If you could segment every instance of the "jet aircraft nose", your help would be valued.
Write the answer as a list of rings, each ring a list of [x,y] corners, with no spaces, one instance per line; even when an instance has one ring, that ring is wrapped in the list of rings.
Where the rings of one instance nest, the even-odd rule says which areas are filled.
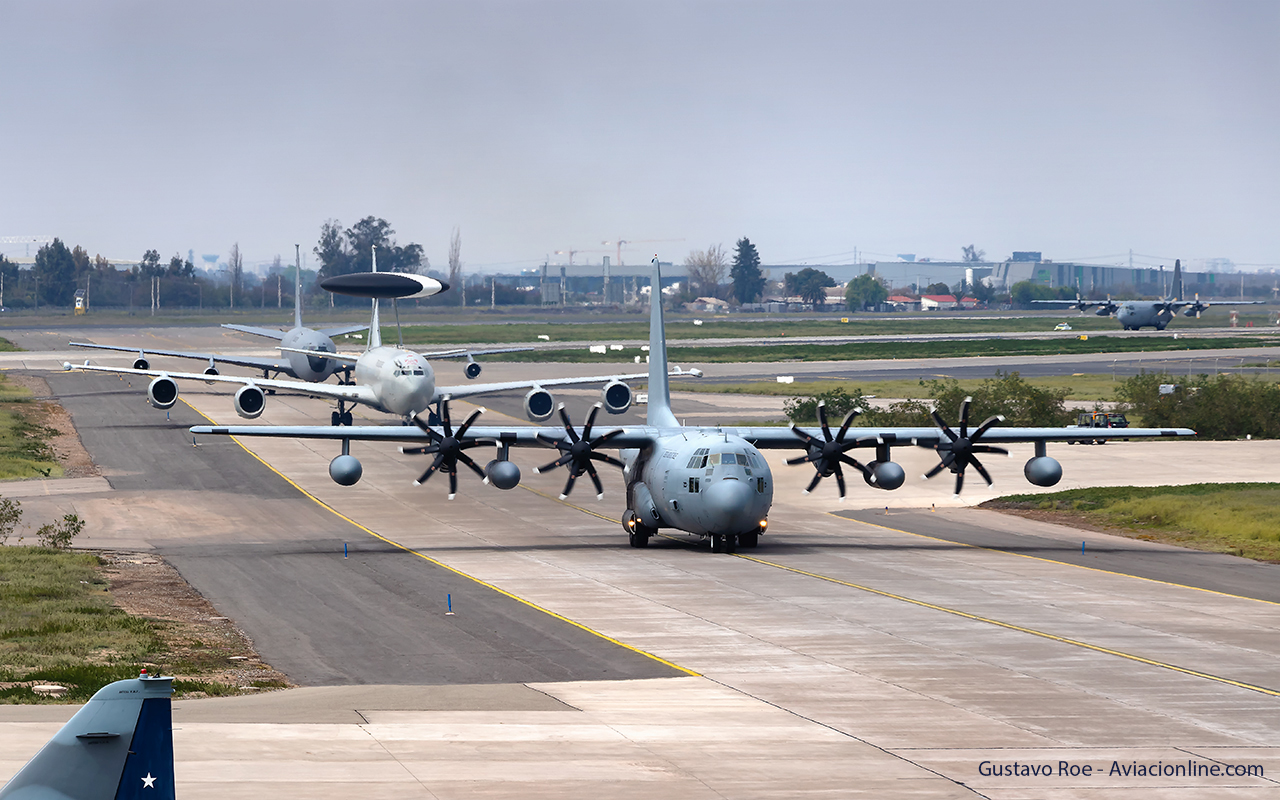
[[[753,491],[751,485],[741,480],[721,479],[714,482],[703,494],[708,514],[709,527],[715,532],[734,534],[745,532],[757,527],[759,523],[753,508]]]

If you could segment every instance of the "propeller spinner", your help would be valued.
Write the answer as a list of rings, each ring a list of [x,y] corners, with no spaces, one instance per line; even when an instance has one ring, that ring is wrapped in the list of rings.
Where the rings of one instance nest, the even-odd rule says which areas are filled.
[[[449,500],[453,500],[457,492],[457,472],[459,463],[463,463],[483,479],[486,473],[463,451],[467,449],[491,443],[484,440],[462,441],[462,437],[484,410],[479,408],[472,412],[455,432],[452,427],[447,397],[441,402],[440,411],[442,433],[432,429],[418,414],[410,415],[411,421],[427,434],[433,444],[421,447],[400,448],[402,453],[409,454],[435,454],[435,459],[422,475],[415,481],[415,485],[421,485],[438,471],[449,475]]]
[[[566,438],[556,438],[539,433],[536,438],[545,445],[556,448],[562,453],[559,458],[533,470],[536,474],[565,465],[569,471],[569,477],[559,499],[565,499],[570,493],[578,477],[585,473],[591,480],[597,492],[597,499],[603,499],[603,486],[592,462],[597,461],[621,467],[625,466],[620,460],[601,453],[593,452],[596,448],[622,433],[620,428],[592,439],[591,433],[597,414],[603,406],[597,402],[587,416],[581,436],[575,431],[563,403],[557,407],[566,432]]]
[[[940,463],[923,476],[929,480],[947,468],[956,474],[955,494],[959,495],[963,486],[965,469],[972,465],[989,486],[994,482],[975,454],[982,453],[1009,454],[1005,448],[977,443],[990,428],[1005,419],[1000,415],[989,417],[970,434],[968,428],[971,397],[966,397],[960,407],[960,434],[951,429],[935,409],[930,414],[948,440],[934,445],[924,445],[935,449],[941,456]]]
[[[874,446],[877,442],[876,437],[865,437],[847,441],[845,437],[853,420],[863,410],[855,408],[846,415],[837,433],[833,438],[829,426],[824,401],[819,401],[817,408],[818,419],[825,441],[803,432],[793,424],[790,429],[798,437],[805,441],[809,448],[809,454],[786,461],[790,465],[813,463],[817,473],[803,493],[808,494],[826,477],[834,475],[841,500],[847,493],[841,464],[845,464],[857,469],[868,483],[872,483],[874,475],[870,468],[845,454],[848,450],[863,446]]]

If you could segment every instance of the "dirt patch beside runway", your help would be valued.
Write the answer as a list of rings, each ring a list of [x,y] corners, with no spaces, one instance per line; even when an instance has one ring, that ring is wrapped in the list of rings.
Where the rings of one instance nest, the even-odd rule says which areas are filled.
[[[256,651],[250,638],[229,619],[219,614],[213,605],[188,584],[178,571],[162,559],[150,554],[107,551],[98,553],[105,563],[101,573],[109,582],[112,599],[118,607],[131,615],[159,622],[158,633],[165,645],[158,664],[176,677],[222,685],[203,694],[221,694],[292,686],[287,676],[265,663]],[[202,695],[198,690],[186,693],[188,697]],[[231,691],[218,691],[227,686]]]

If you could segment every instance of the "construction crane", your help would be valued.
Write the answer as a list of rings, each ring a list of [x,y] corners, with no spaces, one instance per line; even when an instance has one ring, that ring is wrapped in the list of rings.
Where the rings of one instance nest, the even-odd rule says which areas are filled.
[[[48,244],[53,242],[55,237],[51,236],[0,236],[0,244],[27,244],[27,250],[26,255],[30,255],[30,244]]]
[[[573,266],[573,259],[576,254],[582,253],[607,252],[607,250],[593,249],[571,249],[567,250],[561,250],[553,251],[557,254],[567,254],[569,257],[569,266]]]

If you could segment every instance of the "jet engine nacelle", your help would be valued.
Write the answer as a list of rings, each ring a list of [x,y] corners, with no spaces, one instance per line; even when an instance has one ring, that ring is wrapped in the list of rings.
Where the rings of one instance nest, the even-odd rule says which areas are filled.
[[[259,387],[252,385],[245,385],[235,393],[233,402],[236,413],[243,418],[254,419],[261,415],[265,406],[265,394]]]
[[[867,465],[872,473],[868,476],[863,475],[865,482],[874,487],[885,490],[894,490],[900,488],[905,481],[905,470],[898,464],[891,461],[877,461]]]
[[[150,366],[149,361],[144,357],[137,357],[132,364],[132,368],[136,370],[149,370]]]
[[[524,408],[527,418],[535,422],[541,422],[550,418],[554,412],[555,408],[554,397],[546,390],[539,388],[534,388],[524,397]]]
[[[220,375],[219,370],[214,367],[207,367],[203,372],[203,374],[212,376],[216,376]]]
[[[480,376],[482,369],[480,364],[470,360],[464,369],[464,374],[467,379],[474,380]]]
[[[633,398],[633,393],[628,385],[620,381],[614,380],[602,387],[601,398],[603,407],[609,414],[620,414],[625,412],[631,405]]]
[[[485,467],[486,481],[500,489],[507,490],[515,488],[520,483],[521,473],[519,467],[509,460],[501,459],[496,459],[489,462]]]
[[[1027,461],[1024,467],[1024,475],[1029,482],[1037,486],[1048,487],[1056,485],[1061,479],[1063,474],[1062,466],[1056,459],[1046,456],[1037,456]]]
[[[362,476],[362,466],[358,459],[348,454],[343,454],[334,458],[329,465],[329,473],[332,480],[339,485],[350,486],[358,482]]]
[[[153,379],[148,386],[147,395],[149,404],[158,409],[167,410],[173,407],[177,400],[179,392],[177,382],[167,376],[160,376]]]

